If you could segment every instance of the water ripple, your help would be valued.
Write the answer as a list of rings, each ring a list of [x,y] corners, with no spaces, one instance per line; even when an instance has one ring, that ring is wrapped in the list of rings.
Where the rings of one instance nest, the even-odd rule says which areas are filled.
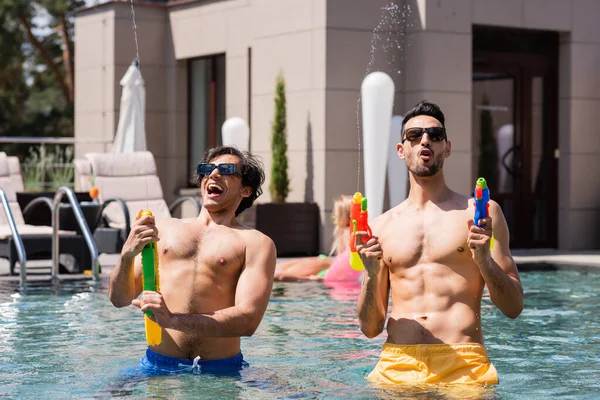
[[[15,398],[45,397],[65,399],[128,396],[139,398],[157,397],[186,398],[209,392],[213,398],[337,398],[341,396],[355,398],[447,398],[428,389],[418,390],[408,393],[401,390],[383,391],[369,386],[364,378],[372,369],[377,361],[386,334],[369,341],[359,330],[355,312],[357,291],[335,292],[318,282],[276,284],[264,320],[253,337],[241,339],[244,355],[251,365],[238,380],[205,378],[186,376],[134,379],[126,383],[117,383],[123,371],[137,365],[145,349],[143,319],[135,308],[115,309],[108,301],[105,284],[95,288],[80,284],[57,288],[38,287],[23,295],[9,290],[0,290],[0,396]],[[500,373],[500,386],[473,398],[534,399],[561,398],[594,398],[599,389],[600,352],[600,291],[596,284],[600,275],[561,270],[549,272],[523,272],[522,279],[526,292],[524,313],[515,321],[505,317],[485,298],[482,307],[482,323],[489,356]]]

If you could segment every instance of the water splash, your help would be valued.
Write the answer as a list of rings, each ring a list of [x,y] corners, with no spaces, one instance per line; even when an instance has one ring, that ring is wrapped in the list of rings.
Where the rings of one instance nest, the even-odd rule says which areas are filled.
[[[402,6],[391,2],[390,4],[381,8],[381,17],[378,24],[373,31],[371,42],[370,58],[363,79],[371,72],[376,61],[380,61],[389,72],[396,72],[396,75],[400,75],[402,71],[400,67],[404,60],[405,36],[406,29],[414,26],[408,19],[411,14],[411,10],[410,5]],[[361,161],[361,130],[360,105],[363,98],[360,89],[356,108],[357,128],[358,152],[357,191],[360,191]],[[383,60],[378,60],[377,55],[383,56]]]
[[[137,29],[135,11],[134,7],[133,0],[130,0],[131,13],[132,19],[134,37],[136,50],[136,59],[138,67],[139,69],[141,65],[139,53],[139,49],[137,33]]]
[[[136,50],[136,61],[137,67],[141,72],[141,62],[139,52],[139,47],[137,33],[137,28],[135,10],[133,2],[135,0],[130,0],[131,13],[133,29],[134,38]],[[147,175],[145,179],[146,203],[146,210],[149,206],[148,201],[148,181],[149,177]],[[144,158],[144,164],[146,164],[146,158]],[[145,135],[145,128],[144,133]]]

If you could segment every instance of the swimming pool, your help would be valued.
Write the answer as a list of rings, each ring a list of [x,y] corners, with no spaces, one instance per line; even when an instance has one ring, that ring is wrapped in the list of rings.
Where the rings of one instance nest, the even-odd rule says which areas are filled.
[[[114,309],[108,301],[105,281],[94,292],[83,282],[65,285],[59,290],[47,288],[33,288],[25,295],[20,295],[6,282],[0,282],[0,397],[52,399],[125,397],[130,398],[305,398],[387,398],[396,395],[418,398],[442,398],[426,390],[417,392],[381,391],[368,385],[363,378],[376,364],[384,336],[369,341],[360,334],[355,317],[356,288],[332,290],[317,282],[275,284],[271,300],[263,321],[253,338],[242,339],[242,350],[251,367],[243,371],[241,379],[186,375],[119,380],[125,369],[136,366],[145,349],[142,318],[136,309]],[[597,398],[600,384],[600,273],[571,270],[521,272],[525,291],[525,311],[516,321],[505,318],[485,298],[482,313],[484,333],[489,355],[499,372],[500,385],[481,394],[480,398],[525,399],[571,398],[576,399]]]

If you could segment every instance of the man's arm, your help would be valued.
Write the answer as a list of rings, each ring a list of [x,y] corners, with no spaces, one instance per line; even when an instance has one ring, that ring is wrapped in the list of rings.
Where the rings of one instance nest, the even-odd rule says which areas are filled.
[[[154,218],[150,216],[144,216],[137,219],[132,225],[130,233],[122,248],[121,256],[114,269],[111,271],[109,279],[109,298],[112,304],[116,307],[124,307],[130,305],[135,298],[140,294],[142,287],[141,257],[139,255],[146,244],[153,242],[158,242],[158,230],[155,224]]]
[[[365,271],[357,304],[357,312],[361,331],[369,338],[375,337],[383,331],[386,319],[389,297],[389,271],[383,260],[379,261],[380,266],[378,272],[372,274],[367,271]]]
[[[207,337],[236,337],[253,335],[261,322],[269,301],[273,284],[276,261],[276,251],[273,240],[259,233],[255,232],[246,247],[246,262],[238,281],[235,297],[235,306],[206,314],[172,314],[161,322],[161,315],[155,314],[159,323],[164,327],[186,332],[192,332]],[[147,308],[154,311],[154,308]]]
[[[369,338],[373,338],[380,334],[384,328],[387,312],[389,297],[389,270],[384,261],[383,256],[383,250],[377,235],[386,222],[386,213],[374,219],[371,224],[373,235],[366,243],[361,242],[366,235],[366,232],[356,232],[355,239],[355,247],[362,260],[365,270],[357,304],[357,313],[361,331]]]
[[[142,289],[141,256],[134,256],[134,259],[127,255],[121,255],[121,256],[115,267],[111,272],[109,276],[109,299],[114,306],[119,308],[131,305],[132,300],[138,297]]]
[[[505,219],[501,209],[496,202],[490,201],[491,230],[492,229],[495,243],[489,257],[482,257],[479,261],[475,260],[479,267],[483,278],[488,288],[491,300],[504,314],[510,318],[517,318],[523,310],[523,291],[517,267],[512,257],[509,246],[510,240],[510,233]]]

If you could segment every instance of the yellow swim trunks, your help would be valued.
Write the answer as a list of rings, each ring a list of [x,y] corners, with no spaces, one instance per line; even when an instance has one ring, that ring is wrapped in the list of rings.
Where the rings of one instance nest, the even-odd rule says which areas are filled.
[[[489,385],[498,384],[498,377],[496,369],[489,360],[484,346],[477,343],[451,344],[436,344],[402,345],[385,343],[378,363],[373,371],[365,378],[373,383],[394,384],[456,384]]]

